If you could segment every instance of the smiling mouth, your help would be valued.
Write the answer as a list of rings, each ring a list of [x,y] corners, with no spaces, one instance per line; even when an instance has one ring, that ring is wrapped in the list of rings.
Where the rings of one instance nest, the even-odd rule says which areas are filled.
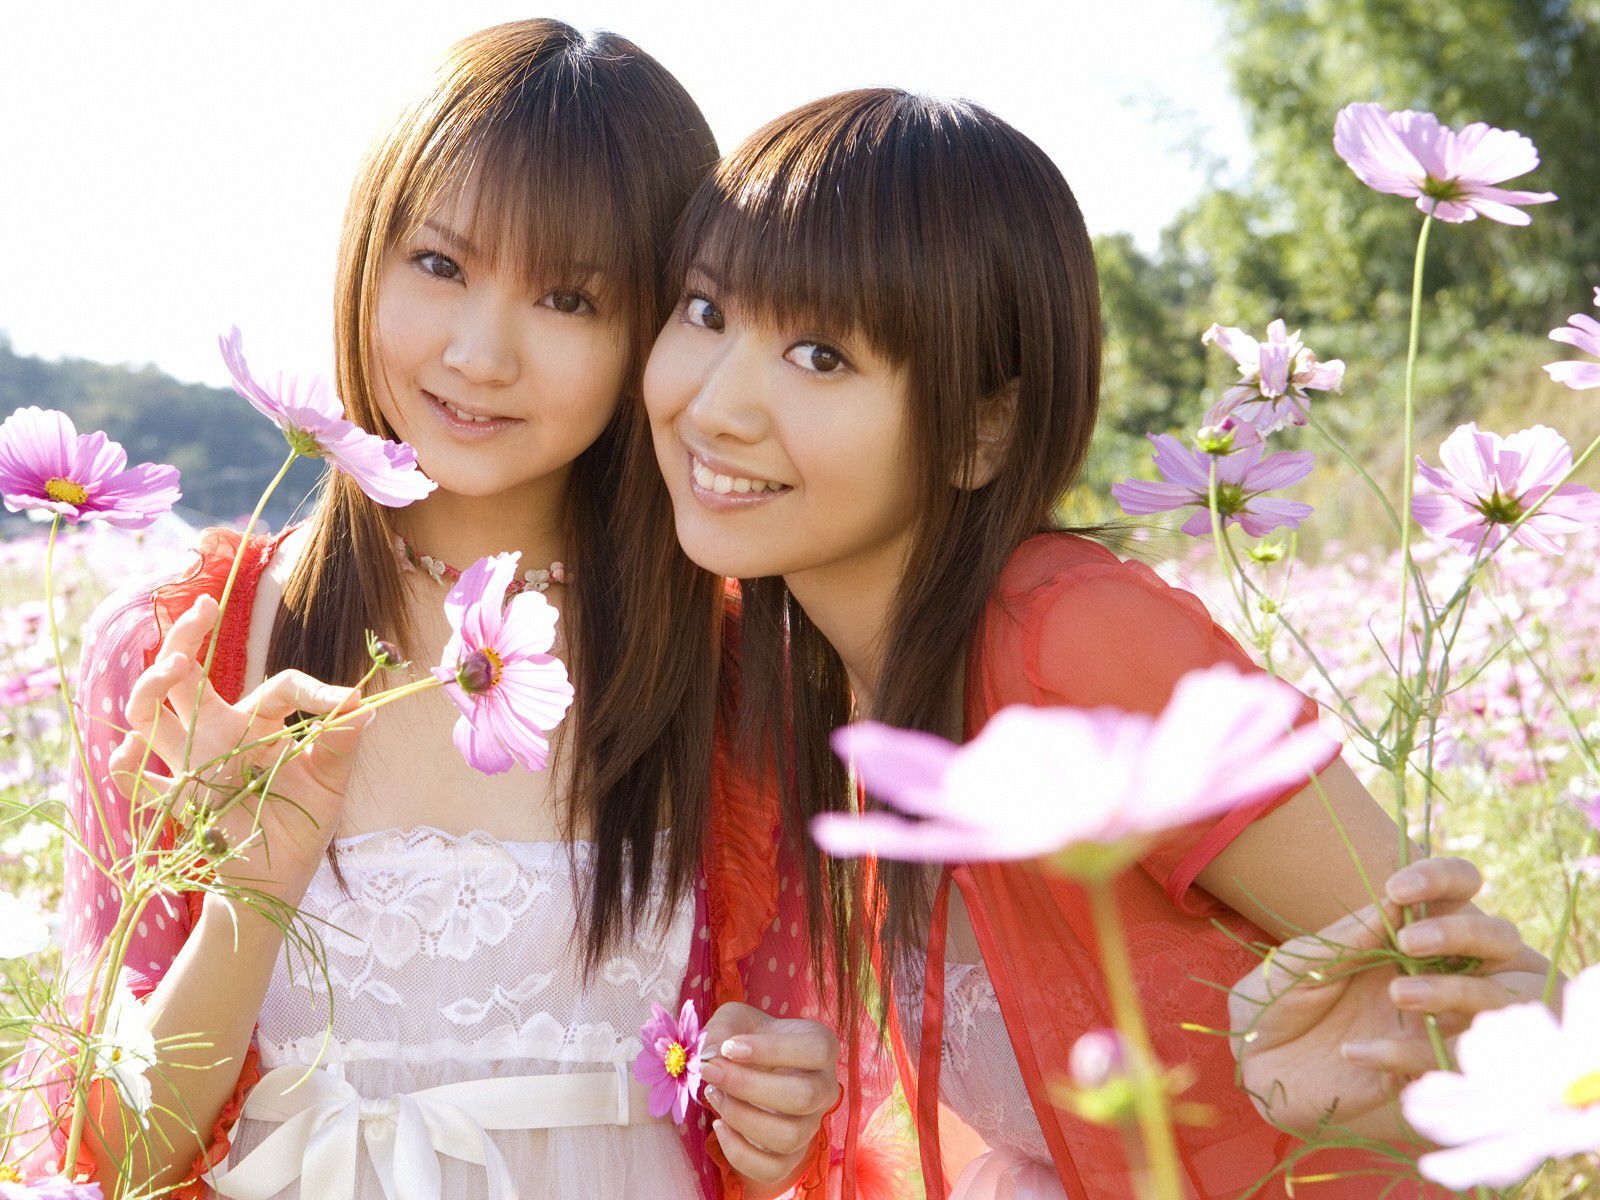
[[[448,421],[460,426],[472,428],[485,432],[519,423],[520,419],[489,414],[479,414],[471,412],[425,389],[420,389],[422,396],[437,413]]]
[[[698,489],[718,495],[779,493],[790,490],[789,486],[773,481],[753,477],[724,474],[715,470],[690,453],[691,478]]]

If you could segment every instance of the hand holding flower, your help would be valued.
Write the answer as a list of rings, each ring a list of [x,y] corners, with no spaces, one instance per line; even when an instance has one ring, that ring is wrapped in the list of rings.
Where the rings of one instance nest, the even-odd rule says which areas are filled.
[[[748,1004],[728,1003],[719,1007],[706,1024],[705,1040],[708,1056],[701,1068],[704,1101],[717,1115],[713,1129],[730,1166],[750,1181],[776,1187],[775,1195],[789,1185],[841,1090],[838,1077],[839,1041],[830,1029],[812,1020],[774,1018]]]
[[[342,808],[361,735],[370,713],[326,731],[278,765],[291,742],[283,736],[285,718],[296,712],[330,716],[348,709],[359,697],[353,689],[328,685],[298,671],[278,672],[233,705],[226,702],[203,675],[201,650],[219,615],[216,600],[204,595],[170,628],[152,665],[136,681],[126,705],[129,732],[108,763],[113,779],[139,803],[148,802],[153,788],[184,822],[197,826],[220,873],[244,887],[296,905],[320,862]],[[180,771],[186,754],[199,782],[176,792],[174,778],[158,771],[162,763]],[[238,792],[248,775],[261,781],[254,791]],[[234,753],[274,734],[274,741]]]
[[[1524,944],[1515,926],[1470,905],[1483,883],[1476,867],[1462,859],[1427,859],[1402,868],[1387,880],[1382,917],[1373,905],[1307,936],[1287,941],[1234,988],[1230,1004],[1234,1049],[1243,1070],[1243,1082],[1262,1114],[1281,1126],[1309,1135],[1326,1119],[1335,1127],[1394,1142],[1414,1141],[1393,1102],[1405,1082],[1439,1066],[1423,1018],[1432,1013],[1446,1037],[1462,1033],[1476,1014],[1540,996],[1548,963]],[[1401,955],[1424,960],[1433,967],[1410,976],[1400,969]],[[1451,963],[1476,959],[1472,972],[1450,972]],[[1402,904],[1412,908],[1413,920],[1402,928]],[[1385,924],[1400,931],[1391,944]]]

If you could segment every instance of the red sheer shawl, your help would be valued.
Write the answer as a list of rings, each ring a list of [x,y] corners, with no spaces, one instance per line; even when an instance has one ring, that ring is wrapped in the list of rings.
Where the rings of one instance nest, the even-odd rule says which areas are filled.
[[[1111,706],[1131,711],[1160,712],[1183,673],[1224,661],[1247,671],[1260,669],[1192,594],[1167,584],[1148,568],[1075,535],[1049,534],[1030,539],[1011,557],[991,598],[969,660],[966,690],[966,736],[974,736],[994,713],[1009,704]],[[1049,1085],[1067,1077],[1069,1049],[1081,1034],[1114,1024],[1101,981],[1092,923],[1081,888],[1021,864],[966,864],[947,872],[938,892],[928,955],[923,1044],[909,1050],[895,1033],[897,1057],[917,1122],[928,1196],[948,1195],[937,1135],[938,1076],[943,1012],[944,906],[952,880],[967,906],[1036,1115],[1064,1191],[1075,1200],[1126,1200],[1130,1186],[1124,1145],[1118,1132],[1082,1121],[1050,1100]],[[1238,940],[1271,941],[1263,931],[1195,886],[1196,875],[1244,828],[1301,789],[1296,789],[1176,833],[1156,846],[1115,885],[1143,1008],[1157,1056],[1167,1065],[1188,1064],[1197,1080],[1184,1099],[1209,1106],[1217,1116],[1210,1125],[1177,1130],[1182,1167],[1193,1196],[1206,1200],[1242,1196],[1270,1173],[1300,1141],[1266,1124],[1235,1080],[1235,1064],[1226,1038],[1184,1028],[1228,1029],[1227,989],[1259,962]],[[1341,1180],[1296,1184],[1294,1195],[1331,1200],[1364,1200],[1382,1190],[1385,1180],[1369,1173]],[[1329,1149],[1303,1160],[1295,1175],[1374,1170],[1372,1157]],[[1255,1196],[1287,1197],[1281,1174]],[[1317,705],[1306,700],[1299,721],[1317,720]],[[1400,1197],[1420,1194],[1407,1184],[1387,1194]]]

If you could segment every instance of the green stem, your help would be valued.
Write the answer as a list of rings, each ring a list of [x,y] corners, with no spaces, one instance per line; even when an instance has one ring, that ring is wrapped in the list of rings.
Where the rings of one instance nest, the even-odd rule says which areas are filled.
[[[1122,931],[1110,879],[1095,879],[1086,886],[1100,949],[1101,964],[1117,1030],[1129,1052],[1134,1083],[1135,1111],[1147,1162],[1153,1200],[1183,1200],[1185,1194],[1160,1066],[1151,1047],[1132,975],[1127,945]]]
[[[1584,872],[1580,870],[1574,870],[1569,877],[1566,898],[1545,978],[1541,998],[1545,1006],[1552,1006],[1560,976],[1559,964],[1564,952],[1576,910],[1578,897]],[[1579,857],[1588,857],[1594,855],[1600,847],[1600,831],[1590,831]]]
[[[1414,265],[1408,350],[1405,374],[1403,428],[1403,455],[1401,467],[1402,501],[1397,514],[1400,520],[1400,590],[1396,677],[1397,684],[1403,686],[1407,637],[1408,601],[1412,568],[1410,541],[1413,522],[1411,510],[1412,505],[1415,413],[1415,378],[1420,346],[1421,305],[1426,249],[1433,216],[1431,210],[1425,217],[1418,239]],[[1410,841],[1407,819],[1406,778],[1410,746],[1402,746],[1403,753],[1395,755],[1394,769],[1401,864],[1410,862]]]

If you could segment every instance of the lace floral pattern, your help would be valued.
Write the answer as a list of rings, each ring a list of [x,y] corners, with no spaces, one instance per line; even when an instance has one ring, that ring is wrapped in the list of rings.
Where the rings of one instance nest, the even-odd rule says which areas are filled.
[[[1028,1157],[1048,1162],[1049,1154],[1016,1060],[990,975],[982,963],[945,963],[945,1019],[941,1061],[941,1099],[992,1147],[1013,1150]],[[915,1056],[922,1030],[924,957],[920,954],[907,954],[897,975],[897,992],[903,1031]]]
[[[502,842],[480,832],[458,836],[425,827],[381,832],[335,841],[338,876],[326,865],[317,873],[302,902],[324,954],[320,962],[285,952],[268,993],[260,1021],[259,1041],[267,1064],[395,1058],[420,1063],[444,1057],[477,1061],[532,1058],[564,1063],[617,1063],[638,1053],[637,1030],[654,1004],[676,1005],[693,932],[689,897],[662,927],[663,896],[653,887],[643,927],[603,962],[588,986],[581,983],[581,942],[577,935],[581,875],[593,860],[592,844]]]

